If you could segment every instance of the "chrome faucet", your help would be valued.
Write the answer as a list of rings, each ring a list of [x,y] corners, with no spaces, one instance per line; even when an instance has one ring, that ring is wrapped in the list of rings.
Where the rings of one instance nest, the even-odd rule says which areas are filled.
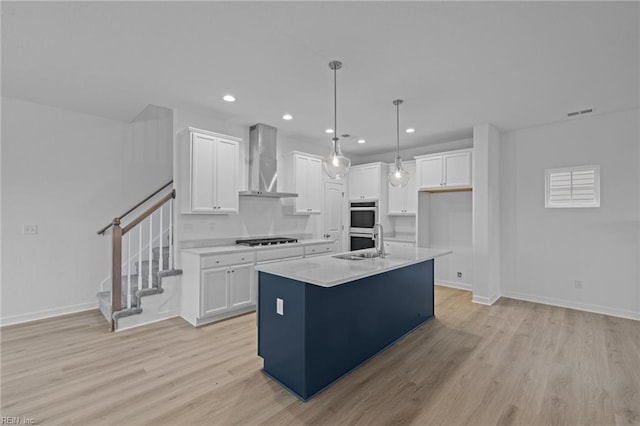
[[[375,243],[375,248],[377,252],[378,257],[385,258],[386,256],[384,245],[384,240],[383,236],[384,232],[383,227],[381,223],[376,223],[373,228],[373,234],[372,238]]]

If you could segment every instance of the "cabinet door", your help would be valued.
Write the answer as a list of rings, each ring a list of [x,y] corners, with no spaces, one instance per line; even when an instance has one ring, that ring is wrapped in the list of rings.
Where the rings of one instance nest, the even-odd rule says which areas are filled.
[[[364,169],[360,168],[355,169],[351,169],[348,175],[349,189],[349,199],[353,201],[357,201],[363,199],[364,195]]]
[[[417,212],[418,195],[416,183],[417,182],[416,169],[416,165],[415,161],[410,163],[405,163],[404,167],[409,173],[409,180],[407,185],[403,188],[404,192],[404,213],[409,214],[416,214]]]
[[[218,140],[216,144],[215,157],[215,200],[216,212],[221,213],[238,213],[239,199],[238,182],[237,184],[239,161],[239,155],[238,144],[232,141]]]
[[[253,269],[252,265],[243,265],[239,266],[230,267],[229,282],[230,301],[229,305],[231,309],[251,305],[255,297],[253,294]]]
[[[309,196],[307,188],[307,178],[309,174],[308,172],[310,160],[306,157],[296,155],[294,159],[295,163],[294,186],[295,190],[298,194],[298,196],[295,200],[295,212],[303,214],[307,213],[310,209],[309,204]]]
[[[462,153],[448,154],[444,155],[444,181],[445,187],[470,187],[472,178],[471,173],[471,152],[467,151]]]
[[[225,268],[223,269],[217,269],[203,270],[201,274],[201,284],[202,288],[201,307],[200,311],[201,317],[206,317],[227,311],[229,307],[228,276],[231,269]]]
[[[309,212],[317,214],[321,213],[322,189],[322,164],[320,159],[313,158],[309,158],[308,162],[306,191],[307,195],[307,201]]]
[[[371,165],[373,166],[368,166],[362,169],[362,195],[364,199],[370,200],[374,200],[379,198],[380,192],[380,165]]]
[[[424,158],[417,161],[420,172],[420,177],[419,188],[423,189],[432,188],[441,188],[443,183],[443,175],[442,156],[436,156],[434,157]]]
[[[214,149],[215,139],[203,135],[193,134],[191,141],[191,212],[210,213],[215,211],[214,188]]]

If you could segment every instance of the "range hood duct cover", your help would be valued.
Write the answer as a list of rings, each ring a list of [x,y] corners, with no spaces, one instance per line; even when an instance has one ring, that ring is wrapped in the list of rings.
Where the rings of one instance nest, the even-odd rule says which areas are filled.
[[[278,198],[289,198],[298,197],[298,194],[290,193],[277,192],[277,128],[259,123],[250,127],[249,148],[249,167],[248,186],[249,190],[240,192],[239,195],[244,196],[248,196]]]

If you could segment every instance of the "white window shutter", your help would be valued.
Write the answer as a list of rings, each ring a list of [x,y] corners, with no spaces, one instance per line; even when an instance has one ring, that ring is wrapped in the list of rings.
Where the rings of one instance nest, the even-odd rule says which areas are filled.
[[[556,169],[548,169],[545,173],[545,208],[598,207],[600,204],[599,186],[600,188],[599,165]]]

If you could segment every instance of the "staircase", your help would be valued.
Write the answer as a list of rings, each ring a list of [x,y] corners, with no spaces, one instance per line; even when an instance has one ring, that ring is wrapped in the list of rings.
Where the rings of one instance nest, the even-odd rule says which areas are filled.
[[[124,317],[141,314],[143,312],[142,305],[142,298],[144,297],[163,293],[162,283],[162,279],[167,277],[181,275],[183,270],[175,269],[170,269],[159,272],[159,255],[160,251],[158,247],[152,249],[153,255],[151,265],[151,274],[149,274],[149,260],[135,261],[135,274],[122,276],[121,285],[121,306],[128,307],[112,313],[112,306],[111,291],[102,291],[97,293],[99,308],[102,313],[108,321],[115,320]],[[163,246],[163,265],[169,264],[169,246]],[[140,289],[137,285],[138,280],[142,284]],[[149,285],[149,276],[151,276],[151,285]],[[131,300],[130,306],[128,302],[128,296]]]
[[[112,255],[111,276],[108,280],[111,284],[111,290],[97,292],[99,308],[110,324],[112,332],[118,330],[120,319],[143,314],[143,299],[153,296],[160,297],[166,292],[163,286],[163,278],[181,275],[182,271],[174,267],[173,221],[175,189],[153,202],[153,199],[173,182],[167,184],[146,198],[97,233],[102,236],[109,230],[112,237]],[[133,326],[163,318],[160,312],[149,312],[147,319],[128,323]],[[136,212],[152,202],[153,204],[124,226],[123,219],[131,213]],[[158,300],[147,306],[155,306],[156,311],[163,305],[170,304],[170,300]]]

